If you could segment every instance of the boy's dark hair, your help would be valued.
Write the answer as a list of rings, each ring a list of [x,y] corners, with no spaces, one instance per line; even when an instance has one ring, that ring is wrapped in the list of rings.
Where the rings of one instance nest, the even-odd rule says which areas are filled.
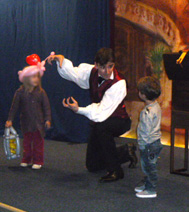
[[[115,60],[113,50],[110,48],[104,48],[106,47],[102,48],[96,53],[95,60],[95,62],[101,65],[101,66],[105,65],[109,62],[114,62]]]
[[[154,100],[158,98],[161,94],[161,89],[160,82],[156,77],[146,76],[148,77],[144,77],[140,79],[137,85],[138,90],[142,93],[140,94],[144,94],[148,100]]]

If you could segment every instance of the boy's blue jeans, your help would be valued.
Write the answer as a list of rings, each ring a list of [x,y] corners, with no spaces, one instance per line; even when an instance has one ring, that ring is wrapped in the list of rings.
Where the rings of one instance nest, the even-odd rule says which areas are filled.
[[[157,161],[163,146],[161,143],[160,139],[150,144],[145,145],[145,148],[140,149],[141,162],[141,166],[144,173],[146,175],[145,180],[145,190],[153,192],[157,191],[156,190],[158,177],[157,176]]]

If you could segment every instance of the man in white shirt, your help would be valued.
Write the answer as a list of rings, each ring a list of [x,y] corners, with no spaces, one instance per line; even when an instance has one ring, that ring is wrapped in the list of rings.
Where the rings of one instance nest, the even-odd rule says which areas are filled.
[[[95,59],[95,65],[86,64],[86,63],[81,64],[77,67],[74,67],[71,61],[67,59],[62,55],[52,55],[47,59],[50,64],[54,59],[57,63],[57,68],[59,73],[62,78],[75,82],[78,86],[84,89],[90,89],[92,103],[86,107],[79,107],[78,102],[72,97],[63,100],[63,106],[70,109],[76,113],[88,117],[92,122],[92,130],[87,149],[86,164],[87,169],[92,172],[107,169],[108,173],[104,176],[100,178],[100,182],[112,182],[123,178],[124,174],[119,161],[119,156],[118,158],[114,137],[117,137],[124,133],[130,129],[131,121],[126,111],[124,102],[127,92],[126,81],[122,75],[116,71],[114,61],[114,55],[112,49],[108,48],[102,48],[97,53]]]

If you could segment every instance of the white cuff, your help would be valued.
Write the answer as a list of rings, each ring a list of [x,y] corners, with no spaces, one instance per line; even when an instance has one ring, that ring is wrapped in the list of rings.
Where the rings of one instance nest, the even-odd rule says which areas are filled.
[[[77,112],[75,113],[82,115],[86,115],[87,110],[86,107],[79,107]]]

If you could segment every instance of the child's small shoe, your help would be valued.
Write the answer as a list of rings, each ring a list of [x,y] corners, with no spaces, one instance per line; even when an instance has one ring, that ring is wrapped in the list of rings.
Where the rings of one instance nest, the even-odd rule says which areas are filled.
[[[21,163],[20,166],[23,167],[28,167],[30,165],[27,163]]]
[[[142,191],[138,193],[136,193],[136,196],[139,198],[156,198],[157,197],[157,193],[154,191],[155,192],[145,190],[143,191]]]
[[[143,186],[138,186],[135,188],[135,192],[138,192],[136,193],[141,192],[145,190],[145,185],[141,185]]]
[[[32,165],[32,169],[37,169],[35,170],[41,169],[42,165],[34,164]]]

